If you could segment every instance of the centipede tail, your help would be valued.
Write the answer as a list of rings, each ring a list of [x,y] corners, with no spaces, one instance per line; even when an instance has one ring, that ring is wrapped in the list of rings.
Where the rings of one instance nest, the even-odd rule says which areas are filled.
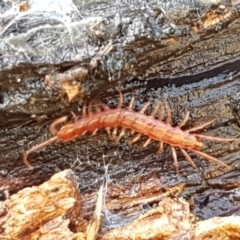
[[[192,166],[194,168],[197,170],[198,170],[198,167],[197,167],[192,159],[184,149],[180,148],[181,151],[184,156]]]
[[[229,142],[237,140],[233,138],[223,138],[211,136],[196,134],[193,135],[197,137],[198,137],[198,138],[210,140],[215,141],[222,141],[220,142],[224,141]]]
[[[228,165],[221,161],[216,158],[213,157],[207,154],[197,150],[193,149],[187,149],[190,151],[196,154],[197,155],[198,155],[213,162],[215,162],[215,163],[220,165],[224,167],[229,167]]]

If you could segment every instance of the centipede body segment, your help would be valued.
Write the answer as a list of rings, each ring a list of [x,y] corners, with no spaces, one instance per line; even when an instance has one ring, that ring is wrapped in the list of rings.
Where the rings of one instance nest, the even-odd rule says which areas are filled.
[[[66,115],[54,121],[50,126],[50,131],[53,137],[40,144],[33,147],[24,154],[23,160],[27,167],[32,168],[32,166],[28,161],[28,155],[33,152],[57,141],[68,141],[77,137],[82,136],[87,132],[92,132],[94,136],[99,128],[105,128],[110,138],[115,139],[117,143],[124,136],[126,129],[132,130],[130,131],[137,134],[130,141],[131,144],[138,141],[142,134],[149,137],[143,145],[145,147],[153,140],[159,141],[159,148],[158,153],[161,153],[163,149],[163,142],[171,146],[172,154],[176,171],[179,172],[177,156],[175,148],[179,148],[182,153],[190,164],[197,169],[197,167],[187,152],[188,151],[192,152],[204,158],[214,162],[222,166],[227,167],[227,165],[218,159],[200,151],[203,146],[201,139],[204,139],[220,141],[234,141],[234,138],[222,138],[197,134],[191,133],[200,130],[211,124],[215,119],[204,124],[184,131],[181,128],[187,123],[189,116],[189,112],[187,112],[186,116],[178,126],[174,127],[171,124],[172,119],[170,109],[165,100],[157,104],[150,115],[146,115],[145,112],[149,105],[151,100],[150,99],[139,112],[133,111],[134,97],[133,95],[127,108],[122,108],[123,102],[123,97],[120,92],[120,98],[117,108],[112,109],[105,105],[99,106],[94,106],[95,110],[93,113],[90,109],[87,113],[86,106],[83,107],[82,113],[82,117],[78,119],[74,113],[72,113],[74,121],[65,124],[57,131],[56,126],[60,123],[64,123],[67,119]],[[165,122],[163,122],[164,114],[164,108],[167,112],[167,116]],[[120,132],[117,137],[117,128],[121,128]],[[155,117],[159,111],[159,118]]]

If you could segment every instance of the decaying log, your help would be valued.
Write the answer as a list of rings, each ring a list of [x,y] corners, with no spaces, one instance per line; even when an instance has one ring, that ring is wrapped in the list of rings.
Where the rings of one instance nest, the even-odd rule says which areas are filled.
[[[0,235],[1,239],[9,239],[13,240],[18,239],[57,239],[92,240],[97,238],[102,216],[100,212],[108,212],[104,208],[102,200],[98,201],[95,214],[90,221],[84,220],[81,200],[84,196],[79,192],[76,186],[76,177],[70,169],[56,174],[48,181],[39,186],[24,189],[13,195],[0,205],[1,212],[0,221]],[[166,194],[158,194],[162,199],[156,206],[142,214],[132,222],[122,227],[110,230],[103,230],[97,239],[107,240],[142,239],[219,239],[238,239],[240,236],[240,217],[235,216],[229,217],[218,217],[203,221],[199,221],[190,211],[189,204],[181,198],[174,198],[166,197]],[[103,198],[103,188],[100,189],[101,194],[100,198]],[[108,198],[106,198],[107,207],[110,203]],[[177,190],[168,189],[169,193]]]
[[[223,168],[197,156],[191,155],[199,170],[193,169],[181,154],[177,152],[180,171],[180,176],[176,172],[168,146],[162,155],[157,156],[158,143],[153,141],[147,148],[138,148],[147,139],[143,137],[137,145],[129,146],[128,141],[132,137],[128,131],[120,143],[116,144],[108,138],[105,132],[100,130],[96,136],[87,135],[74,141],[53,144],[30,155],[29,160],[35,169],[29,171],[23,163],[22,158],[25,151],[49,138],[49,124],[59,117],[67,116],[71,119],[71,110],[81,117],[82,106],[93,100],[101,100],[111,107],[116,107],[119,97],[119,90],[123,93],[125,106],[129,103],[133,91],[136,96],[134,108],[137,112],[151,96],[154,104],[164,97],[170,105],[174,126],[183,119],[188,109],[190,113],[190,119],[186,125],[186,129],[200,125],[215,118],[218,120],[199,133],[214,136],[239,138],[240,99],[239,68],[239,26],[240,0],[148,1],[124,1],[120,3],[113,1],[79,1],[71,2],[51,1],[52,5],[42,4],[40,9],[37,1],[32,2],[18,1],[0,1],[0,142],[0,196],[2,200],[24,188],[40,184],[49,179],[54,173],[71,168],[79,177],[77,183],[82,195],[82,217],[88,223],[92,220],[96,199],[96,193],[101,185],[106,186],[106,208],[102,226],[106,234],[119,234],[116,229],[131,229],[137,222],[136,218],[149,208],[154,208],[163,197],[169,197],[169,202],[174,204],[176,194],[189,201],[191,208],[191,214],[202,219],[240,214],[239,189],[239,140],[229,143],[206,141],[202,150],[228,164],[230,168]],[[53,217],[53,224],[66,229],[71,218],[63,219],[61,214]],[[169,192],[169,188],[183,186],[179,184],[185,184],[185,189],[177,194],[175,190]],[[45,231],[50,225],[43,225],[41,232]],[[208,236],[201,232],[196,236]],[[149,108],[149,113],[153,108],[153,104]],[[84,234],[86,230],[77,230]]]
[[[84,234],[80,235],[73,232],[69,229],[70,225],[75,232],[77,230],[84,232],[86,229],[86,224],[81,217],[81,205],[82,197],[77,188],[76,181],[77,179],[71,171],[67,170],[56,174],[48,181],[39,186],[35,186],[30,188],[25,188],[5,201],[1,203],[0,234],[0,239],[80,239],[84,239]]]

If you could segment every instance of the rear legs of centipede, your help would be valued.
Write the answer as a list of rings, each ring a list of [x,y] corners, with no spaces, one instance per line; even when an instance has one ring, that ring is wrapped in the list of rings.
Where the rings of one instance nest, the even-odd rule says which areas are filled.
[[[164,98],[162,101],[157,103],[153,110],[149,116],[155,117],[155,115],[159,113],[158,120],[163,121],[165,114],[166,110],[166,116],[165,123],[167,126],[171,126],[172,116],[170,108]],[[206,159],[228,168],[228,165],[213,157],[207,154],[192,148],[186,148],[186,150],[190,151]],[[117,137],[117,128],[113,128],[112,134],[109,128],[107,128],[108,135],[113,139],[116,139],[117,144],[124,135],[126,130],[123,127]],[[203,139],[219,141],[233,141],[237,139],[227,138],[227,139],[216,137],[208,136],[197,134],[193,134],[198,140]],[[215,119],[196,127],[190,129],[185,131],[186,133],[190,133],[204,129],[207,126],[213,123],[217,119]],[[198,168],[192,159],[186,151],[182,147],[178,147],[183,155],[193,168],[198,169]],[[175,168],[179,175],[179,167],[178,163],[177,154],[174,146],[171,146],[172,157],[173,157]],[[185,117],[176,127],[181,129],[184,125],[185,126],[189,118],[190,113],[188,110]],[[151,103],[152,99],[149,99],[147,102],[139,112],[144,114],[147,109]],[[142,134],[138,133],[133,139],[129,141],[129,145],[130,144],[137,142],[140,138]],[[128,106],[128,110],[132,110],[135,99],[134,95],[133,95]],[[117,107],[121,109],[123,102],[123,97],[121,93],[120,94],[119,103]],[[163,150],[163,142],[160,140],[159,145],[158,154],[161,154]],[[152,139],[148,138],[142,146],[143,147],[147,147],[150,143]],[[134,134],[134,130],[130,133]]]

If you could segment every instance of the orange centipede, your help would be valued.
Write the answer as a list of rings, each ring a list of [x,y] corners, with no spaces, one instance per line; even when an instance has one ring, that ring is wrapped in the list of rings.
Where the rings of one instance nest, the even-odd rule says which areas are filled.
[[[237,139],[231,138],[222,138],[192,133],[202,129],[214,122],[217,119],[215,119],[197,127],[186,130],[181,129],[189,119],[189,111],[181,123],[174,127],[171,124],[172,118],[170,109],[165,100],[158,102],[149,116],[144,113],[152,101],[150,100],[146,103],[140,111],[133,111],[133,105],[135,99],[133,95],[127,108],[122,108],[123,102],[123,97],[121,93],[118,105],[116,108],[110,108],[104,104],[94,107],[95,111],[90,110],[86,111],[86,105],[83,106],[82,117],[78,119],[72,111],[74,121],[65,124],[57,131],[56,126],[61,123],[66,122],[67,116],[62,117],[54,121],[50,126],[50,132],[53,136],[53,137],[39,144],[34,146],[24,153],[23,161],[28,168],[33,168],[31,164],[28,161],[29,154],[57,141],[61,141],[65,142],[73,139],[79,136],[83,136],[87,132],[91,132],[94,136],[99,128],[105,128],[109,136],[119,142],[124,135],[127,128],[138,134],[129,143],[133,143],[139,140],[142,134],[149,137],[143,145],[145,147],[153,140],[159,141],[159,148],[158,153],[161,153],[163,149],[163,142],[171,146],[172,154],[176,171],[179,172],[177,156],[175,148],[179,148],[183,155],[194,168],[198,169],[193,160],[186,151],[186,150],[225,167],[229,166],[221,161],[203,152],[199,151],[203,146],[202,139],[221,141],[234,141]],[[120,126],[121,130],[117,137],[117,130]],[[167,113],[165,121],[163,121],[165,114],[165,110]],[[158,118],[156,118],[156,114],[158,114]]]

